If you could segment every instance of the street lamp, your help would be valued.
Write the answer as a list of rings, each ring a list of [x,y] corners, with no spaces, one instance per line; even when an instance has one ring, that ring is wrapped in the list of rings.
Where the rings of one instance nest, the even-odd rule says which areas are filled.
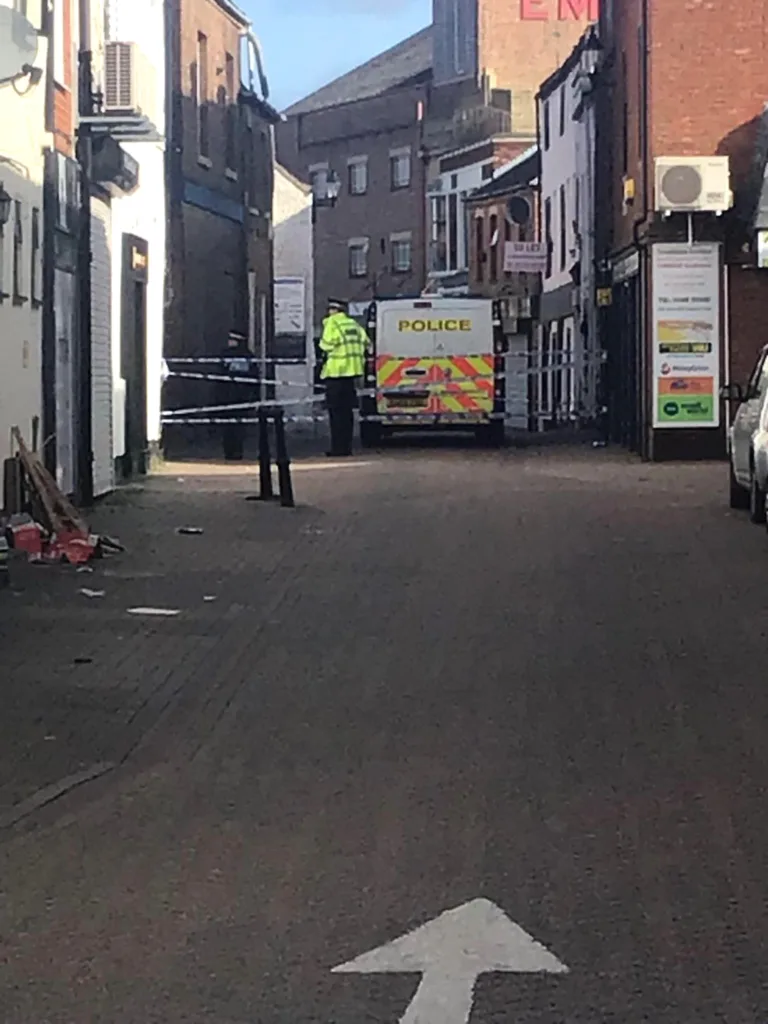
[[[0,182],[0,233],[9,220],[11,212],[12,198],[6,191],[2,182]]]

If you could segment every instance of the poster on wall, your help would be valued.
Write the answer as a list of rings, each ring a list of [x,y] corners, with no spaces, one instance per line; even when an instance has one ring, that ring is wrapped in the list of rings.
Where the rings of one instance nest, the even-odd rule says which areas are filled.
[[[303,277],[277,277],[274,281],[274,305],[275,335],[304,335],[306,328],[305,303],[305,282]]]
[[[718,427],[720,420],[719,390],[720,383],[720,245],[703,243],[661,243],[653,245],[653,303],[652,307],[654,392],[653,428],[702,427]]]

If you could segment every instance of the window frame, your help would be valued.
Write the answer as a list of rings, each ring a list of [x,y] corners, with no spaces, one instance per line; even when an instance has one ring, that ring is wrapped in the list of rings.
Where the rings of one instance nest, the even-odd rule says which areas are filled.
[[[350,279],[355,280],[367,279],[369,272],[368,262],[369,246],[369,239],[348,239],[348,275]],[[355,268],[354,259],[359,253],[362,257],[362,266],[359,270]]]
[[[411,232],[404,232],[390,236],[390,268],[393,275],[407,275],[413,273],[413,240]],[[407,246],[407,261],[399,266],[395,254],[399,251],[399,247]]]
[[[208,36],[199,30],[197,33],[195,98],[198,159],[207,162],[211,160],[210,119],[208,89],[209,85],[208,62]]]
[[[350,196],[363,196],[368,194],[369,177],[368,172],[368,160],[367,156],[349,158],[347,165],[347,191]],[[355,175],[358,171],[362,171],[363,179],[363,183],[362,188],[355,188]]]
[[[14,199],[13,228],[12,273],[12,301],[14,306],[24,305],[28,300],[28,296],[23,292],[24,282],[23,258],[24,252],[24,214],[22,202]]]
[[[390,188],[391,192],[407,190],[411,188],[413,178],[412,157],[411,147],[407,147],[401,149],[391,150],[389,155],[390,169]],[[407,168],[407,174],[404,180],[398,180],[397,169],[400,165],[401,161],[405,161],[405,165]]]

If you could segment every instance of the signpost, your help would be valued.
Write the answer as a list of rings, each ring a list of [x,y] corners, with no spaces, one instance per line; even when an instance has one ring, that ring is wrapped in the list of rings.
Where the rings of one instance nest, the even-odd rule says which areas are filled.
[[[512,241],[505,242],[503,267],[504,273],[544,273],[547,263],[547,247],[545,242],[529,242]]]

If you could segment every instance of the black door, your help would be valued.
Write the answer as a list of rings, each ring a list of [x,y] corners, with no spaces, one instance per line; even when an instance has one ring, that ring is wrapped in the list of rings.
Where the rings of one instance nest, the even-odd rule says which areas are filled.
[[[130,235],[123,235],[121,330],[121,375],[125,382],[125,453],[122,457],[121,473],[124,478],[146,473],[148,465],[147,424],[146,342],[147,319],[146,296],[148,261],[148,248],[146,240]]]

